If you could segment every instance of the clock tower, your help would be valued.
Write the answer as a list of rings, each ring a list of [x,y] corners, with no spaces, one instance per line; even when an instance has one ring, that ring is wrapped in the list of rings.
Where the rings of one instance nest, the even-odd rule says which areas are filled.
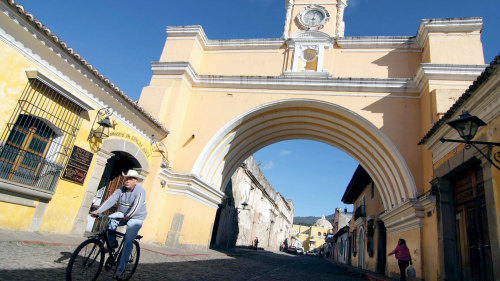
[[[344,25],[343,16],[344,10],[347,5],[347,0],[286,0],[286,8],[287,10],[283,34],[282,38],[286,40],[289,53],[293,54],[292,59],[291,68],[284,73],[286,75],[303,75],[330,76],[328,72],[323,70],[323,64],[325,55],[325,51],[333,47],[336,38],[344,36]]]
[[[285,0],[286,2],[285,6],[287,10],[283,34],[283,38],[287,39],[293,36],[295,33],[306,30],[318,30],[327,34],[331,37],[344,37],[344,23],[343,18],[344,10],[347,5],[347,0]]]

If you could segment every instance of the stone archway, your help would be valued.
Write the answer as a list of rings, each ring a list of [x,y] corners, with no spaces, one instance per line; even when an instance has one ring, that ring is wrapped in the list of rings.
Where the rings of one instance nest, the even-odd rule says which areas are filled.
[[[293,139],[308,139],[326,143],[342,150],[359,162],[371,176],[381,196],[385,209],[388,210],[409,200],[416,197],[417,191],[414,180],[406,163],[402,156],[391,141],[377,128],[363,117],[343,107],[330,103],[321,101],[304,99],[290,99],[265,104],[242,114],[234,119],[216,133],[205,147],[198,157],[192,170],[192,174],[196,175],[212,186],[222,189],[229,180],[231,175],[242,161],[259,149],[276,142]]]
[[[72,232],[74,234],[84,234],[88,213],[97,190],[107,163],[108,161],[113,155],[112,151],[120,151],[125,152],[135,158],[141,167],[139,173],[145,177],[149,172],[149,164],[146,157],[136,145],[124,139],[105,139],[102,143],[101,147],[95,155],[95,164],[89,178],[86,191],[84,195],[84,198],[74,221]]]

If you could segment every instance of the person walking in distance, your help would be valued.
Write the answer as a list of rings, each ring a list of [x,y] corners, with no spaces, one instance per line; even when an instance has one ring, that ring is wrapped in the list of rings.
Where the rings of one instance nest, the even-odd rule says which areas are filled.
[[[406,281],[406,268],[411,264],[412,264],[410,252],[408,248],[404,239],[399,239],[398,244],[394,250],[387,255],[390,256],[394,254],[395,254],[395,256],[398,261],[398,263],[400,271],[400,281]]]
[[[137,184],[139,179],[143,179],[139,175],[137,171],[133,170],[129,170],[126,175],[122,173],[125,178],[125,182],[123,186],[118,189],[95,211],[91,212],[91,215],[96,216],[102,213],[118,203],[118,212],[113,213],[108,217],[120,219],[118,220],[111,220],[109,227],[109,229],[115,230],[120,225],[127,225],[122,254],[116,272],[115,278],[121,280],[127,262],[131,253],[133,242],[136,237],[138,232],[142,226],[143,222],[147,215],[146,204],[146,196],[144,188]],[[116,247],[117,243],[115,236],[109,235],[110,244]]]
[[[254,242],[254,249],[257,250],[258,245],[259,241],[257,237],[255,237]]]

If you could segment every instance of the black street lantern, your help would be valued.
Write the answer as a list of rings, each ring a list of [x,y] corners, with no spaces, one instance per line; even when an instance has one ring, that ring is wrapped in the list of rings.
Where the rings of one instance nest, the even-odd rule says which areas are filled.
[[[468,111],[464,111],[460,116],[460,118],[451,121],[446,123],[458,131],[459,134],[465,141],[469,141],[473,139],[479,128],[479,127],[487,125],[486,123],[476,116],[471,116]]]
[[[106,116],[106,117],[98,121],[97,123],[99,126],[93,133],[93,134],[96,138],[103,139],[109,137],[109,129],[113,127],[113,126],[111,123],[109,116]]]
[[[472,141],[480,127],[487,125],[486,123],[476,116],[472,116],[465,110],[458,119],[447,122],[448,125],[457,130],[459,134],[464,140],[457,140],[441,138],[440,141],[444,143],[445,142],[451,142],[462,143],[466,144],[465,148],[468,149],[472,146],[480,153],[495,167],[500,170],[500,167],[493,162],[490,156],[486,154],[480,149],[475,145],[478,144],[486,145],[490,146],[490,152],[492,153],[491,146],[500,146],[500,143],[496,142]],[[500,152],[496,152],[494,156],[494,160],[500,159]]]
[[[109,132],[110,128],[113,128],[113,125],[110,119],[110,117],[112,114],[112,110],[109,108],[101,108],[97,113],[93,123],[89,134],[88,139],[94,138],[102,140],[108,137],[109,137],[110,133]],[[97,123],[97,127],[95,126]]]

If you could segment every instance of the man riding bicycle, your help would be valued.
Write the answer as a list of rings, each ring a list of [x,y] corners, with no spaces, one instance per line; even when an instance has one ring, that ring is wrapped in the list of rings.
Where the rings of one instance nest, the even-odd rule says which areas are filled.
[[[147,215],[146,204],[146,196],[144,188],[137,184],[138,180],[143,178],[139,176],[138,171],[130,170],[127,173],[122,175],[125,176],[125,181],[124,185],[118,189],[95,211],[91,212],[91,215],[96,216],[102,213],[112,207],[118,202],[118,211],[108,216],[111,218],[119,218],[119,220],[111,220],[109,227],[109,229],[115,230],[120,225],[125,225],[127,226],[122,254],[116,272],[115,278],[121,280],[126,265],[132,250],[133,242],[136,237],[138,232],[142,226],[143,222]],[[110,234],[108,238],[111,245],[117,245],[116,237]]]

